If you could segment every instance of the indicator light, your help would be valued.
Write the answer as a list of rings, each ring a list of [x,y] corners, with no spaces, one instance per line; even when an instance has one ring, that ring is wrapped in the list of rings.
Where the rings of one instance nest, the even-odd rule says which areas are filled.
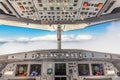
[[[84,2],[83,7],[86,8],[88,7],[88,2]]]
[[[68,0],[64,0],[64,2],[68,2]]]
[[[53,69],[49,68],[48,70],[47,68],[47,74],[52,74],[53,73]]]
[[[103,4],[101,3],[99,3],[97,7],[100,9],[102,8]]]
[[[22,6],[20,6],[20,10],[23,11],[26,9]]]

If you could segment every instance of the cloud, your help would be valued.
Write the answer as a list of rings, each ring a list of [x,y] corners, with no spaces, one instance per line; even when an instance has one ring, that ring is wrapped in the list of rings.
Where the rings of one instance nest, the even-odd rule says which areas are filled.
[[[5,41],[4,39],[0,39],[0,42]]]
[[[47,34],[49,35],[40,36],[31,38],[25,37],[20,37],[14,40],[10,40],[0,39],[0,42],[4,42],[2,41],[7,42],[29,42],[42,41],[56,41],[57,39],[57,35],[53,35]],[[62,35],[62,41],[75,41],[88,40],[92,39],[94,37],[91,35],[77,35],[71,34],[69,35]]]
[[[0,46],[0,54],[4,54],[13,53],[20,52],[29,51],[41,49],[51,49],[56,48],[56,46],[55,42],[43,41],[39,41],[41,42],[33,42],[23,43],[19,42],[21,43],[17,42],[12,42],[6,43]]]
[[[120,22],[114,22],[107,28],[107,32],[102,36],[100,36],[96,38],[94,38],[94,36],[88,34],[80,35],[76,35],[72,34],[64,35],[62,36],[63,40],[62,47],[64,49],[81,49],[97,51],[104,52],[115,53],[120,54]],[[56,35],[44,35],[46,36],[41,36],[30,38],[22,37],[15,40],[11,42],[8,41],[8,42],[0,46],[0,53],[3,54],[13,53],[20,52],[36,50],[47,49],[56,49],[57,47],[56,39]],[[25,40],[28,43],[24,43]]]
[[[21,37],[15,40],[16,41],[21,41],[19,42],[25,41],[29,41],[29,38],[25,37]],[[13,39],[13,41],[14,41],[14,40]]]
[[[8,42],[8,40],[3,38],[0,38],[0,42]],[[10,40],[9,39],[9,41],[10,41]]]
[[[21,52],[34,50],[43,49],[56,49],[57,47],[57,43],[56,39],[57,41],[57,36],[55,35],[46,35],[44,36],[35,37],[31,38],[23,37],[18,38],[15,40],[8,40],[6,41],[5,39],[1,39],[1,41],[5,41],[5,43],[0,46],[0,54],[5,54],[12,53]],[[76,35],[78,36],[72,35],[64,35],[62,36],[63,42],[72,42],[84,40],[92,39],[92,36],[90,35]]]
[[[88,40],[92,39],[92,35],[78,35],[76,36],[72,34],[68,35],[62,35],[62,40],[65,41],[77,41],[84,40]],[[47,35],[43,36],[36,37],[29,39],[29,41],[56,41],[57,39],[57,35]],[[22,40],[28,40],[28,38],[22,38]],[[20,40],[21,40],[21,39],[20,38]]]
[[[70,48],[84,49],[96,51],[104,52],[115,53],[120,54],[120,23],[118,22],[113,22],[112,25],[111,25],[107,28],[107,32],[102,36],[97,38],[98,39],[93,39],[85,42],[81,42],[77,43],[79,42],[69,43],[64,43],[63,46],[64,44],[63,48],[68,48],[72,47]],[[68,45],[70,46],[67,46]]]
[[[77,36],[73,35],[63,35],[62,38],[63,42],[66,41],[64,42],[70,41],[70,42],[74,41],[72,42],[79,41],[83,41],[90,40],[94,37],[92,35],[84,34],[80,35],[75,35]]]
[[[93,38],[93,36],[89,35],[78,35],[76,38],[76,40],[89,40]]]
[[[56,35],[44,35],[46,36],[35,37],[30,39],[30,41],[42,41],[40,40],[45,41],[43,40],[50,41],[55,41],[56,39]]]

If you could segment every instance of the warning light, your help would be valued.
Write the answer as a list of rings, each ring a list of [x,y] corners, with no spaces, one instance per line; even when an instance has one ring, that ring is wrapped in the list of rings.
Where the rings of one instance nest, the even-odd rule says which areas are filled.
[[[86,8],[88,7],[88,2],[84,2],[83,7]]]
[[[20,10],[23,11],[26,9],[22,6],[20,6]]]
[[[100,9],[102,8],[103,4],[101,3],[99,3],[97,7]]]

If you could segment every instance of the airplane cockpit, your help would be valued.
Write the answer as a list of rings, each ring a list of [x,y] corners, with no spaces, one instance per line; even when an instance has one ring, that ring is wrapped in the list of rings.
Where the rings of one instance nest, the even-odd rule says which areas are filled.
[[[119,21],[120,19],[120,0],[0,0],[0,24],[6,25],[17,26],[26,28],[30,28],[46,30],[55,31],[57,32],[57,37],[58,49],[31,51],[5,55],[1,55],[0,58],[0,80],[120,80],[120,55],[109,53],[91,51],[74,49],[62,49],[61,46],[61,35],[62,31],[81,29],[94,25],[107,22],[114,21]]]
[[[4,68],[0,67],[2,68],[1,73],[2,74],[0,80],[119,80],[120,73],[119,70],[120,69],[119,66],[120,66],[119,61],[119,56],[114,54],[114,55],[106,53],[102,53],[90,51],[78,50],[61,50],[63,51],[55,50],[43,50],[39,51],[36,51],[28,52],[17,54],[12,54],[7,56],[5,61],[6,61],[5,67]]]

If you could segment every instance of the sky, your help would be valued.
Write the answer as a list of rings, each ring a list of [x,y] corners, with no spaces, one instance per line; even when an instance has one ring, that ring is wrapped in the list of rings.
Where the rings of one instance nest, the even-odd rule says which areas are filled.
[[[76,30],[62,32],[62,48],[65,49],[81,49],[97,51],[102,52],[106,52],[111,53],[120,54],[120,22],[109,22],[107,23],[101,24],[87,27],[87,28]],[[54,31],[41,30],[28,28],[24,28],[17,26],[0,25],[0,55],[4,54],[8,54],[20,52],[30,51],[35,50],[52,49],[57,49],[56,36],[56,32]]]

